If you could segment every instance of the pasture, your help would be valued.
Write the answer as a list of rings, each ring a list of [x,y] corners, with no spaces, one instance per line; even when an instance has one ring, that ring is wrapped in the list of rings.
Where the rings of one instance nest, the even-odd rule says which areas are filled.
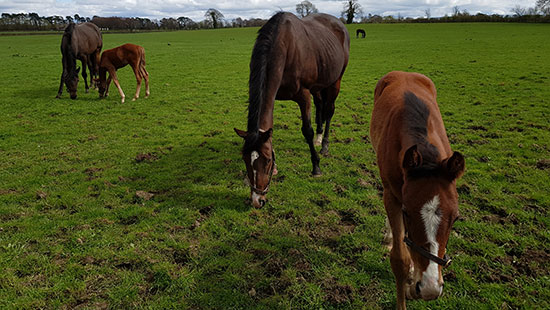
[[[26,36],[0,36],[0,290],[0,309],[159,309],[174,308],[211,309],[392,309],[395,305],[395,288],[386,248],[382,244],[385,213],[380,194],[381,185],[368,131],[373,102],[373,91],[378,79],[391,70],[416,71],[431,77],[438,90],[438,100],[452,147],[466,157],[466,174],[458,182],[461,219],[455,225],[447,247],[454,263],[444,271],[444,295],[434,302],[408,301],[409,309],[550,309],[550,196],[548,190],[550,182],[550,25],[532,24],[399,24],[395,25],[350,25],[351,52],[331,128],[330,155],[321,158],[322,177],[312,178],[309,152],[301,132],[298,105],[290,101],[277,101],[274,113],[274,142],[279,173],[273,180],[267,206],[257,210],[248,205],[249,188],[243,184],[244,166],[240,156],[242,142],[232,128],[246,129],[249,63],[257,28],[130,34],[103,34],[104,50],[129,42],[144,46],[151,85],[151,97],[122,104],[113,84],[108,98],[100,100],[96,90],[85,95],[83,81],[79,82],[77,100],[55,98],[61,72],[60,35]],[[127,96],[135,91],[135,79],[129,67],[118,71],[119,80]],[[366,29],[367,39],[355,39],[356,27]]]

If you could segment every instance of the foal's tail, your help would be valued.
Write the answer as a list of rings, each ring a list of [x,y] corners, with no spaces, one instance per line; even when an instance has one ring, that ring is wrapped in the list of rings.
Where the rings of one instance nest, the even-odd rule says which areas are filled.
[[[139,65],[139,72],[141,76],[148,79],[149,74],[148,73],[145,67],[146,63],[145,56],[145,52],[143,48],[141,48],[140,58]]]

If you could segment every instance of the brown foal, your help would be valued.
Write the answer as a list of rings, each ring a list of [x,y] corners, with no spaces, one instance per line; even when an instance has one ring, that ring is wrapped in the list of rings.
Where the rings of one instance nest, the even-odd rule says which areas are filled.
[[[112,79],[118,90],[121,97],[121,102],[125,103],[125,95],[121,87],[116,74],[117,69],[121,68],[129,64],[132,68],[137,81],[137,86],[135,95],[132,101],[134,101],[139,98],[141,87],[142,79],[145,79],[146,91],[145,99],[150,95],[149,84],[149,75],[145,67],[145,52],[143,47],[129,43],[112,49],[106,50],[102,53],[99,68],[99,93],[100,97],[104,97],[108,96],[108,90]],[[109,76],[107,80],[106,73],[109,72]]]
[[[463,174],[465,167],[464,158],[459,152],[452,152],[436,100],[436,90],[432,80],[418,73],[390,72],[379,81],[375,89],[374,100],[374,108],[370,127],[371,139],[377,155],[377,160],[384,189],[383,198],[390,230],[385,237],[391,246],[390,262],[396,281],[398,309],[406,309],[405,298],[430,300],[438,298],[443,290],[442,268],[448,266],[451,260],[446,257],[446,248],[452,226],[458,215],[458,197],[455,180]]]

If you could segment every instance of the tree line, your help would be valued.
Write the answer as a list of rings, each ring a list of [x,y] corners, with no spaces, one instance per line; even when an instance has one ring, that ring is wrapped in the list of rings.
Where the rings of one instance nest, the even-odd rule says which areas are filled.
[[[185,30],[206,29],[228,27],[260,27],[268,21],[258,18],[247,19],[237,18],[229,20],[225,19],[222,13],[215,9],[209,9],[205,14],[205,19],[201,21],[197,22],[188,17],[154,19],[135,17],[102,17],[98,16],[88,17],[82,17],[77,14],[73,16],[40,16],[36,13],[18,13],[14,14],[6,13],[2,13],[0,20],[0,31],[20,31],[51,30],[58,31],[62,30],[70,23],[77,23],[91,22],[95,24],[100,28],[104,30],[144,31],[159,30]]]
[[[264,25],[268,20],[258,18],[246,19],[238,18],[227,20],[219,10],[210,7],[204,14],[205,19],[197,22],[188,17],[154,19],[135,17],[128,18],[124,17],[83,17],[76,14],[72,16],[40,16],[36,13],[2,13],[0,20],[0,31],[20,31],[51,30],[58,31],[62,30],[70,23],[92,22],[104,30],[139,31],[164,30],[189,30],[234,27],[258,27]],[[513,15],[501,15],[495,14],[489,15],[481,13],[472,14],[455,6],[451,14],[440,17],[432,17],[429,8],[425,10],[425,16],[414,18],[390,15],[384,16],[370,14],[364,15],[358,0],[348,0],[343,2],[343,9],[341,13],[341,21],[349,24],[354,22],[365,23],[436,23],[459,22],[550,22],[550,0],[537,0],[535,7],[527,8],[517,6],[512,9]],[[310,14],[319,12],[311,2],[306,0],[296,5],[296,12],[299,17],[304,17]]]

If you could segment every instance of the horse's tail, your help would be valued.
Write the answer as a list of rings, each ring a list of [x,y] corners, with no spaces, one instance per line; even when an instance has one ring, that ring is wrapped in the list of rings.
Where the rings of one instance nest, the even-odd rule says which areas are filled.
[[[278,12],[258,31],[258,35],[253,49],[250,64],[249,91],[248,122],[247,128],[248,134],[246,146],[254,143],[257,139],[259,135],[259,124],[261,112],[267,90],[267,86],[268,74],[267,76],[269,57],[270,53],[278,34],[279,26],[284,13]]]

